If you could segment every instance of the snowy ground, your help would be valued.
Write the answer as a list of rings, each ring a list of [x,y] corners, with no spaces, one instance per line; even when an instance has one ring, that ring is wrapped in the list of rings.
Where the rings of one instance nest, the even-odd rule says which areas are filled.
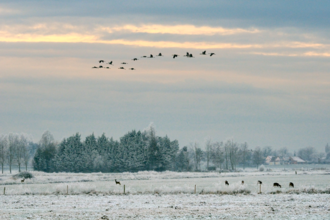
[[[110,219],[127,219],[131,218],[136,219],[329,219],[330,215],[330,194],[301,194],[297,195],[281,194],[270,195],[266,194],[246,195],[196,195],[188,194],[166,195],[156,195],[147,194],[143,195],[69,195],[25,196],[20,195],[10,196],[1,196],[0,219]]]
[[[0,176],[0,219],[102,219],[121,219],[133,218],[142,219],[188,219],[192,218],[203,219],[320,219],[330,219],[330,168],[328,164],[321,167],[267,167],[268,171],[260,172],[255,169],[247,169],[243,171],[223,173],[215,172],[184,173],[172,172],[104,173],[54,173],[32,172],[35,177],[22,183],[20,179],[13,179],[12,174],[6,173]],[[262,194],[258,194],[259,190],[258,180],[262,181]],[[282,188],[273,188],[274,181],[280,183]],[[289,188],[289,182],[295,183],[295,189]],[[116,185],[114,179],[120,180],[121,185]],[[225,180],[229,181],[229,186],[224,185]],[[126,195],[122,195],[125,184]],[[5,195],[2,194],[5,187]],[[244,185],[240,184],[243,179]],[[196,195],[194,190],[196,184]]]

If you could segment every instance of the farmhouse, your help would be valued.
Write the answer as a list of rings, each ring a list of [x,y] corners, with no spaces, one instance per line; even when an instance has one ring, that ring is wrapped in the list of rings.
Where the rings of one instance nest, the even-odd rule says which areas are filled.
[[[290,160],[290,164],[302,164],[307,163],[299,157],[295,157],[297,156],[293,157],[290,157],[289,162]]]

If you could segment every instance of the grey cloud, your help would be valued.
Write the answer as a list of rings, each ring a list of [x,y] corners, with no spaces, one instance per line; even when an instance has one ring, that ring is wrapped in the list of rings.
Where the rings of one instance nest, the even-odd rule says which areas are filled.
[[[292,1],[281,0],[277,1],[264,1],[260,0],[256,1],[196,1],[187,0],[181,1],[162,1],[153,2],[145,0],[136,2],[132,0],[130,1],[68,1],[48,1],[44,2],[36,1],[19,1],[2,3],[5,7],[16,8],[22,11],[21,18],[32,17],[96,17],[115,18],[119,16],[126,21],[133,20],[137,22],[154,22],[163,23],[166,18],[166,23],[185,23],[204,24],[206,23],[214,25],[225,24],[237,26],[255,26],[292,27],[296,26],[314,28],[328,28],[329,12],[329,3],[324,1],[313,1],[313,5],[308,1],[301,1],[296,0]],[[16,16],[8,16],[12,19]]]

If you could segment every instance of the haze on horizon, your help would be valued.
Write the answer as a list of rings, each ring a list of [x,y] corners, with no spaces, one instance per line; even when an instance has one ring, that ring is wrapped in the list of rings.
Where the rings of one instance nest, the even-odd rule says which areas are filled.
[[[0,134],[25,132],[32,135],[38,141],[45,130],[49,130],[58,141],[78,132],[85,136],[94,132],[97,136],[104,133],[117,139],[132,129],[142,130],[153,122],[159,135],[167,135],[172,139],[178,139],[181,148],[193,141],[203,142],[207,136],[214,141],[222,141],[230,138],[238,142],[247,142],[251,148],[258,146],[286,147],[290,150],[310,146],[323,151],[330,138],[330,28],[328,23],[330,16],[330,3],[323,1],[267,1],[169,1],[163,2],[143,1],[51,1],[20,1],[0,3]],[[115,65],[109,70],[92,69],[101,58],[107,61],[113,60]],[[131,71],[118,71],[119,62],[126,62],[137,70]],[[142,55],[158,54],[160,51],[165,56],[152,59],[139,59]],[[216,53],[213,57],[199,55],[203,50]],[[188,51],[196,57],[190,60],[182,56]],[[175,53],[180,55],[176,60],[170,56]],[[134,56],[140,60],[133,63]]]

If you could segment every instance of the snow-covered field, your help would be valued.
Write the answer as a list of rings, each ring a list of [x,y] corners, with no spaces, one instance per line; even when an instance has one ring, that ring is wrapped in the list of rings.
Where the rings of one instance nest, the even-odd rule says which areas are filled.
[[[278,168],[267,168],[268,171],[260,172],[250,168],[240,172],[230,172],[226,173],[212,172],[186,173],[171,172],[105,173],[93,173],[89,174],[77,173],[54,173],[32,172],[35,177],[22,183],[20,179],[14,179],[7,173],[0,176],[0,219],[99,219],[103,218],[116,219],[120,218],[157,219],[191,218],[238,219],[330,219],[330,166],[304,168],[300,167]],[[262,181],[262,194],[258,194],[259,190],[258,180]],[[282,188],[273,188],[274,181],[281,184]],[[295,188],[289,188],[289,182],[295,183]],[[121,185],[116,185],[114,179],[120,180]],[[229,181],[229,186],[224,185],[225,180]],[[126,195],[123,194],[125,184]],[[5,195],[2,194],[5,187]],[[240,184],[243,179],[244,185]],[[194,192],[196,184],[196,195]]]
[[[72,195],[66,196],[62,195],[32,196],[9,196],[1,197],[0,219],[103,219],[128,219],[132,218],[137,219],[329,219],[330,215],[330,194],[304,194],[294,195],[284,194],[268,195],[264,194],[260,195],[256,194],[248,195],[197,195],[187,194],[165,195],[156,195],[146,194],[144,195]]]

